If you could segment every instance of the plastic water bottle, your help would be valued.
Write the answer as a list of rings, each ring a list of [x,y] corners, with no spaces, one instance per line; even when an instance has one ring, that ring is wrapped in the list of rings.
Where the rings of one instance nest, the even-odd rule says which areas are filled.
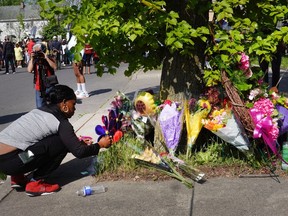
[[[87,196],[100,193],[105,193],[108,189],[108,188],[102,185],[97,185],[95,186],[85,186],[80,190],[75,193],[79,196],[85,197],[86,196]]]
[[[286,140],[284,143],[283,141],[282,153],[282,157],[284,161],[282,161],[282,166],[281,166],[283,170],[287,170],[288,168],[288,163],[287,165],[288,161],[288,143]],[[286,162],[286,163],[284,162],[285,160]]]

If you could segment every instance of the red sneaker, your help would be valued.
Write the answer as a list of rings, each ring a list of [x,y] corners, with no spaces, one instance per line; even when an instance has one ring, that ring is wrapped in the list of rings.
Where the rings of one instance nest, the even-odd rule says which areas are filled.
[[[39,180],[37,181],[32,181],[27,184],[25,190],[27,195],[32,197],[35,196],[46,195],[51,194],[60,190],[61,189],[59,185],[57,184],[48,184],[44,182],[42,181],[44,180]]]
[[[11,176],[11,188],[16,189],[16,190],[19,189],[24,189],[28,181],[27,180],[24,174],[20,174],[20,175]]]

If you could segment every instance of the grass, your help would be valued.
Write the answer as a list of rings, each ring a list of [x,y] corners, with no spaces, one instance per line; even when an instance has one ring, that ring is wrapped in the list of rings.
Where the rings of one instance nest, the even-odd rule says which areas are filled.
[[[212,139],[209,143],[203,146],[200,150],[193,152],[193,156],[188,160],[186,160],[186,154],[178,153],[177,157],[185,161],[188,165],[196,168],[209,167],[206,171],[213,170],[221,167],[236,173],[235,169],[257,170],[270,165],[272,161],[264,159],[267,156],[262,157],[255,149],[253,152],[242,153],[233,146],[222,141],[214,140]],[[134,135],[130,134],[126,135],[120,142],[115,144],[110,148],[100,153],[98,157],[97,170],[97,175],[101,177],[102,176],[108,177],[116,174],[117,176],[122,175],[130,176],[131,173],[138,175],[142,173],[147,176],[149,171],[145,172],[141,171],[141,167],[131,157],[133,154],[138,153],[146,146],[143,140],[135,139]],[[155,169],[150,169],[153,174],[152,176],[155,176]]]

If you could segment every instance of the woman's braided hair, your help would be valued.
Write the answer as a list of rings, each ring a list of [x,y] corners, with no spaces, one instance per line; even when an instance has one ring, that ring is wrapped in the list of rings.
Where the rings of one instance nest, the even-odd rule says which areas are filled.
[[[73,90],[69,87],[65,85],[55,85],[46,95],[46,100],[48,104],[56,104],[60,103],[64,100],[76,100],[76,96]]]

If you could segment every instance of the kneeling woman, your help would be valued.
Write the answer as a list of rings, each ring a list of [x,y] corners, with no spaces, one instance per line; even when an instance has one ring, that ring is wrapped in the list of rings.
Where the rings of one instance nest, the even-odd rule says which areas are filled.
[[[82,158],[98,154],[100,148],[107,148],[111,146],[112,140],[109,136],[103,137],[98,143],[92,144],[81,141],[77,137],[71,124],[68,119],[72,117],[75,111],[76,97],[73,90],[67,86],[63,85],[55,85],[47,95],[47,105],[37,109],[34,109],[21,117],[12,123],[0,133],[0,172],[11,176],[11,187],[18,189],[23,188],[29,196],[36,196],[49,194],[60,190],[59,184],[49,184],[43,181],[53,170],[57,169],[68,152],[71,152],[76,158]],[[28,180],[25,174],[32,172],[32,178]]]

